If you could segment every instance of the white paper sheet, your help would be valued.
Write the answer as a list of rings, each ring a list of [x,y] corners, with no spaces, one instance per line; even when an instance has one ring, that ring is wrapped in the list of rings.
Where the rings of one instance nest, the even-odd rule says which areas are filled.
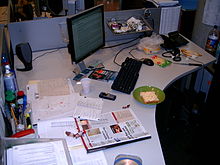
[[[64,117],[72,116],[73,112],[74,108],[75,110],[77,94],[73,93],[69,95],[57,96],[46,96],[42,99],[38,99],[34,101],[31,103],[32,111],[32,121],[33,123],[37,123],[39,121],[53,119],[57,118]]]
[[[180,2],[176,0],[149,0],[155,3],[159,6],[163,7],[164,6],[173,6],[178,4]]]
[[[67,117],[69,118],[64,118],[60,119],[45,121],[38,122],[38,133],[41,138],[63,138],[66,140],[69,150],[73,165],[107,165],[107,162],[104,154],[103,151],[99,151],[92,153],[87,154],[86,150],[83,145],[80,138],[76,139],[65,135],[65,131],[68,131],[73,133],[77,133],[77,128],[73,117]]]
[[[68,161],[66,156],[65,154],[65,150],[62,141],[50,141],[52,142],[48,142],[34,143],[21,145],[13,146],[11,152],[12,156],[10,156],[12,159],[13,165],[60,165],[68,165]]]
[[[74,133],[77,133],[78,131],[73,117],[66,117],[64,118],[56,119],[52,120],[42,121],[37,123],[37,128],[38,134],[40,137],[41,138],[63,138],[66,140],[68,147],[79,146],[77,145],[82,145],[81,140],[70,137],[65,134],[66,131]]]
[[[161,8],[160,26],[159,30],[159,34],[168,34],[170,32],[177,31],[178,29],[179,22],[180,12],[181,7],[179,6],[175,7],[167,7]]]
[[[84,119],[96,120],[100,119],[100,115],[101,115],[103,104],[103,100],[99,98],[86,98],[82,96],[79,96],[77,100],[77,103],[74,111],[73,114],[74,117],[78,117]]]

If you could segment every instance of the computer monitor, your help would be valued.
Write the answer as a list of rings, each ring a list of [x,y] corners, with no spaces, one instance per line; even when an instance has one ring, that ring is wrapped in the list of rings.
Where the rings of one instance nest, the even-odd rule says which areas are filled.
[[[96,51],[101,48],[105,45],[104,14],[104,5],[99,5],[94,7],[93,7],[83,11],[77,14],[67,18],[67,26],[69,38],[69,43],[68,48],[69,52],[71,55],[72,62],[78,63],[83,61],[86,58],[91,55]]]

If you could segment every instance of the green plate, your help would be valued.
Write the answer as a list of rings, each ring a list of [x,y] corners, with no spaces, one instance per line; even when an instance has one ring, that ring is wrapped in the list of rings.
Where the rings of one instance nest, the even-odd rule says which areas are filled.
[[[154,91],[157,96],[159,100],[159,102],[157,103],[149,103],[149,105],[153,105],[158,104],[164,101],[165,97],[165,93],[160,89],[152,86],[144,86],[136,88],[133,92],[133,97],[139,102],[145,104],[140,96],[140,92]]]

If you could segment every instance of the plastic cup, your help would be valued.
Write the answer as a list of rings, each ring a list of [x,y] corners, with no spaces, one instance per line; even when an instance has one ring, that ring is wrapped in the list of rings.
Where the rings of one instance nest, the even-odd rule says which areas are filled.
[[[90,91],[90,85],[91,79],[87,78],[82,78],[84,79],[81,79],[82,90],[82,94],[88,94]]]

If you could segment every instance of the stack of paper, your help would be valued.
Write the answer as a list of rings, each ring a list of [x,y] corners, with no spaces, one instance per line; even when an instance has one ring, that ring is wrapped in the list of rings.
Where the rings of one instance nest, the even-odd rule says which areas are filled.
[[[32,123],[36,123],[41,120],[45,120],[57,118],[62,117],[72,116],[73,112],[73,110],[75,107],[75,102],[77,95],[77,93],[75,93],[71,83],[70,80],[59,78],[61,79],[40,80],[34,81],[30,81],[28,85],[27,86],[27,93],[28,103],[30,103],[32,111]]]
[[[7,152],[7,164],[10,165],[20,165],[24,164],[29,165],[40,165],[44,164],[51,165],[69,165],[73,163],[69,162],[66,153],[63,142],[60,139],[59,141],[55,141],[34,143],[20,145],[12,146],[14,147],[8,149]]]
[[[27,93],[28,103],[30,103],[32,111],[31,118],[32,116],[32,123],[35,124],[40,121],[72,116],[74,117],[93,120],[99,120],[101,113],[103,104],[103,100],[100,98],[86,98],[81,96],[75,92],[71,83],[70,80],[64,79],[51,79],[49,80],[45,80],[31,81],[27,87]]]
[[[63,118],[45,121],[38,122],[38,135],[42,138],[62,138],[66,140],[71,158],[74,165],[107,165],[107,162],[104,154],[103,151],[100,151],[88,154],[82,143],[81,138],[74,138],[65,134],[66,131],[76,134],[78,131],[75,121],[73,117],[69,117],[67,118]]]
[[[178,4],[180,2],[177,0],[148,0],[148,1],[153,3],[155,6],[159,7],[174,6]]]

